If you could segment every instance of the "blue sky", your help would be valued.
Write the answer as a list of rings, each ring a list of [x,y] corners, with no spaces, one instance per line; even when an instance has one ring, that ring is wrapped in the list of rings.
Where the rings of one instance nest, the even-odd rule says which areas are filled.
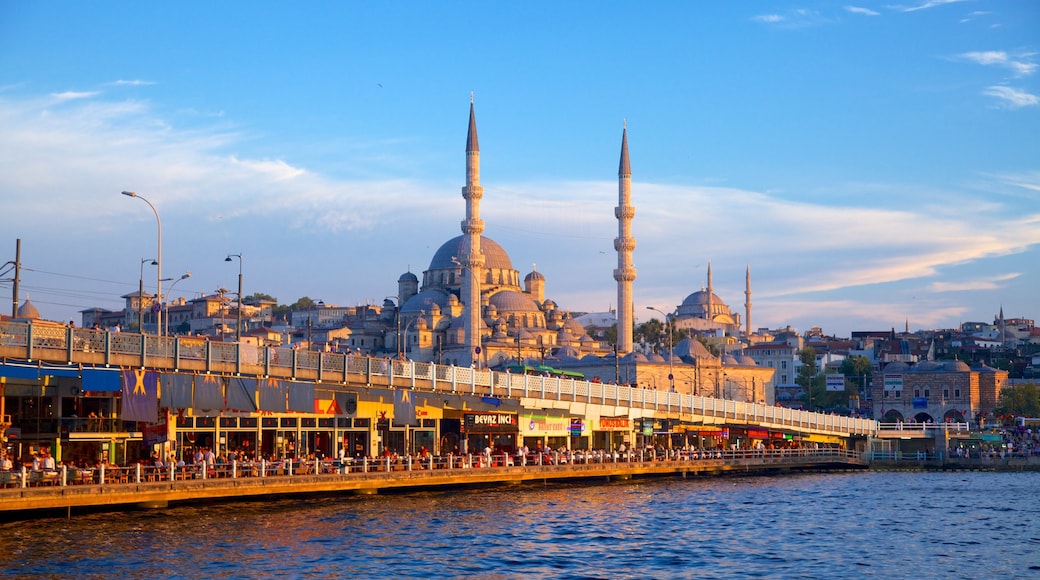
[[[502,244],[523,276],[535,266],[547,277],[546,294],[565,309],[596,312],[617,306],[614,282],[618,159],[622,126],[627,121],[633,178],[637,319],[647,319],[646,305],[669,311],[703,285],[710,260],[717,295],[743,313],[744,270],[751,266],[755,326],[810,328],[846,337],[853,330],[936,328],[992,319],[1002,305],[1006,316],[1040,318],[1040,55],[1040,2],[915,0],[904,4],[865,2],[595,2],[366,2],[258,3],[4,2],[0,9],[0,262],[14,259],[15,239],[22,239],[22,292],[51,320],[75,319],[88,306],[120,309],[123,295],[137,290],[142,259],[156,257],[156,218],[144,203],[118,194],[132,189],[155,204],[163,222],[163,277],[193,272],[173,293],[191,296],[237,286],[238,264],[223,260],[228,253],[242,253],[245,293],[265,292],[288,304],[303,296],[343,305],[383,302],[406,270],[421,274],[442,242],[462,233],[465,135],[470,94],[475,94],[487,236]],[[146,290],[155,291],[155,270],[145,266]]]

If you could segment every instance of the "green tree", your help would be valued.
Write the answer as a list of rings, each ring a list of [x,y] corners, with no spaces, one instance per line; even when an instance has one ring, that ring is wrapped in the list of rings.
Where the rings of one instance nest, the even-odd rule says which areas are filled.
[[[799,353],[800,366],[796,378],[796,384],[800,385],[807,400],[807,409],[811,411],[822,403],[826,394],[825,379],[818,371],[815,349],[810,346],[806,346]]]
[[[1040,391],[1034,381],[1011,387],[1005,386],[1001,391],[995,410],[998,415],[1013,416],[1040,417]]]
[[[617,345],[618,333],[618,327],[617,322],[610,327],[604,330],[603,335],[603,339],[609,346],[613,347]]]
[[[273,302],[277,305],[277,298],[265,293],[259,292],[252,293],[254,294],[246,295],[243,299],[243,304],[255,304],[261,301],[268,301]]]
[[[716,357],[720,357],[720,350],[717,344],[710,341],[706,338],[701,335],[696,336],[696,340],[702,344],[709,352],[712,356]]]

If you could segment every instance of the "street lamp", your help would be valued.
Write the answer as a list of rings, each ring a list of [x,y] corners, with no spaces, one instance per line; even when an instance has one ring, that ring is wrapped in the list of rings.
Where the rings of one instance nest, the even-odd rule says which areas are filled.
[[[402,337],[401,330],[401,317],[400,298],[393,296],[386,296],[384,300],[390,300],[395,301],[396,336],[395,343],[397,354],[397,359],[400,360],[402,355],[401,341]]]
[[[405,360],[407,357],[407,353],[409,349],[407,347],[407,337],[409,330],[413,324],[415,324],[418,319],[425,316],[425,311],[420,309],[419,315],[411,320],[407,323],[404,329],[404,337],[405,343],[404,352]],[[399,354],[398,359],[400,360],[404,360]]]
[[[241,318],[243,302],[242,289],[242,253],[237,254],[229,254],[225,260],[227,262],[231,262],[233,257],[238,258],[239,264],[238,287],[238,303],[236,323],[236,342],[240,342],[241,330]]]
[[[673,353],[673,341],[671,329],[669,327],[669,317],[663,312],[651,306],[647,306],[646,309],[660,313],[664,318],[666,331],[668,332],[669,346],[668,358],[669,364],[669,373],[668,377],[670,382],[670,390],[675,391],[674,384]]]
[[[189,278],[191,275],[190,271],[187,272],[174,281],[170,286],[170,291],[169,296],[172,297],[173,290],[176,284],[185,279]],[[170,315],[169,317],[168,302],[166,306],[167,314],[165,321],[165,334],[169,335],[168,328],[169,321]],[[162,308],[162,304],[160,304],[160,309]]]
[[[154,259],[142,259],[140,269],[138,305],[138,332],[144,335],[143,324],[143,267],[146,262],[149,262],[153,265],[157,265],[157,261]]]
[[[158,234],[157,241],[157,256],[156,260],[157,270],[157,286],[156,301],[161,304],[162,298],[162,272],[161,268],[162,264],[162,234],[161,221],[158,212],[152,203],[145,198],[132,191],[122,191],[121,193],[126,196],[140,199],[146,203],[152,210],[157,220],[157,230]],[[157,335],[162,336],[163,333],[161,305],[157,312]]]

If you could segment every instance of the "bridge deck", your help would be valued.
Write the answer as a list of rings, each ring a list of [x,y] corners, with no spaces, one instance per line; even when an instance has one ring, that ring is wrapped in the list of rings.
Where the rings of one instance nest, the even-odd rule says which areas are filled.
[[[368,494],[388,490],[461,487],[479,485],[519,484],[531,482],[631,479],[647,477],[781,472],[814,470],[865,469],[869,463],[855,453],[832,450],[807,451],[795,455],[779,454],[732,454],[725,458],[590,463],[442,469],[414,469],[406,471],[383,471],[254,477],[233,477],[128,483],[27,487],[0,490],[0,513],[30,515],[34,512],[86,508],[105,508],[118,509],[137,506],[163,506],[180,502],[244,499],[255,499],[263,496],[347,492]]]

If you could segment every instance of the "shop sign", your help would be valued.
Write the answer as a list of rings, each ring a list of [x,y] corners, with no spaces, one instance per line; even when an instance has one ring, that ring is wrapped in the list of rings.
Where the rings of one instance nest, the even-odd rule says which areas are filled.
[[[570,428],[570,436],[575,437],[580,437],[584,429],[584,424],[582,420],[577,418],[573,418],[575,419],[571,419]]]
[[[513,414],[499,413],[466,413],[464,416],[464,431],[474,433],[492,433],[500,432],[516,433],[518,424],[517,416]]]
[[[536,416],[532,414],[528,414],[521,417],[521,423],[524,435],[566,436],[570,434],[570,419],[563,417],[553,417],[542,415]]]
[[[631,419],[628,417],[600,417],[598,425],[600,431],[625,431],[630,430]]]

